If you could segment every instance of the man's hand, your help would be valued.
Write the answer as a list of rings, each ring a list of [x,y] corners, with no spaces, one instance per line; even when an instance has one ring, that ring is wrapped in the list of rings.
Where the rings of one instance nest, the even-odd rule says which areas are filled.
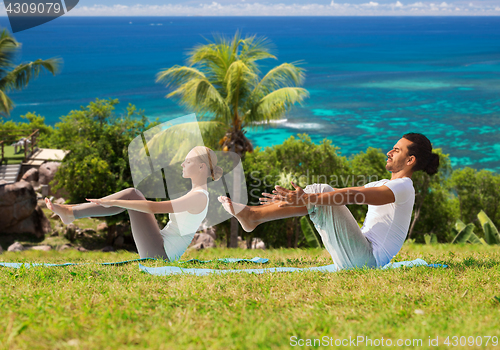
[[[289,190],[284,188],[280,186],[275,186],[275,190],[273,190],[273,194],[262,193],[262,195],[268,198],[260,198],[261,203],[263,202],[269,204],[276,202],[281,202],[278,207],[297,207],[306,206],[308,203],[308,194],[304,192],[302,188],[298,186],[291,182],[292,185],[295,189],[295,191]]]

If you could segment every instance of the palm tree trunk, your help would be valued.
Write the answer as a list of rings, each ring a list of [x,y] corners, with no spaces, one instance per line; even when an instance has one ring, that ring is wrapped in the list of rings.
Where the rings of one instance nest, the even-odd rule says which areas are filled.
[[[238,248],[238,238],[239,224],[238,220],[234,217],[232,217],[231,220],[231,226],[230,237],[229,248]]]
[[[416,221],[417,222],[420,212],[420,207],[418,207],[415,211],[414,218],[411,224],[408,235],[408,239],[411,238],[415,225]]]

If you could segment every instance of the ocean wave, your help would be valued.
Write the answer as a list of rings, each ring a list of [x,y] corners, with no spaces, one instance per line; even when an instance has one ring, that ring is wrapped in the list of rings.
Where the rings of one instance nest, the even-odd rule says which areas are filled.
[[[322,129],[323,127],[321,124],[317,123],[284,123],[283,126],[288,128],[297,129]]]
[[[273,125],[286,128],[297,129],[320,129],[324,127],[321,124],[317,123],[305,123],[293,122],[289,122],[288,119],[282,119],[278,120],[272,120],[267,123],[263,122],[254,122],[251,126],[269,125]]]
[[[268,122],[262,121],[258,122],[254,122],[250,124],[253,126],[261,125],[272,124],[283,124],[287,122],[287,119],[280,119],[278,120],[271,120]]]

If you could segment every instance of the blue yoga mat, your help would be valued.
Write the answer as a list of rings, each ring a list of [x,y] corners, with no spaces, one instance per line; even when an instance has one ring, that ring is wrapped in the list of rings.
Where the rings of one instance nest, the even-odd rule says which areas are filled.
[[[68,266],[87,265],[92,263],[64,263],[60,264],[38,263],[16,263],[0,262],[0,266],[6,267],[17,268],[21,268],[24,264],[24,268],[37,267],[37,266],[48,267],[59,267]],[[215,260],[217,261],[226,263],[245,262],[256,263],[260,264],[267,263],[270,259],[255,257],[251,259],[227,258],[223,258]],[[142,258],[140,259],[136,259],[117,262],[112,262],[98,263],[96,264],[108,266],[111,265],[113,266],[149,260],[157,260],[153,258]],[[206,263],[214,261],[214,260],[207,260],[191,259],[186,261],[179,261],[179,263]]]
[[[154,275],[163,276],[177,274],[188,274],[200,276],[207,275],[213,273],[231,273],[240,272],[260,274],[266,273],[283,272],[319,271],[320,272],[337,272],[339,270],[335,264],[324,266],[303,268],[283,267],[252,269],[234,269],[228,270],[212,269],[184,268],[171,266],[157,267],[148,267],[144,266],[139,263],[139,268],[144,272]],[[446,268],[448,265],[436,264],[429,264],[421,259],[414,259],[416,260],[390,263],[380,268],[381,270],[398,268],[405,266],[409,267],[418,266],[439,267]]]

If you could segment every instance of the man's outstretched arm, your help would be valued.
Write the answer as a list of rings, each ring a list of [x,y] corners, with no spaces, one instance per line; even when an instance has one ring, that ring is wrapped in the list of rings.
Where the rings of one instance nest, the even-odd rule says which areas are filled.
[[[322,193],[305,193],[302,188],[296,185],[292,182],[292,186],[296,189],[294,191],[286,189],[280,186],[276,186],[276,190],[271,194],[263,194],[266,198],[271,198],[271,201],[282,201],[279,207],[294,207],[315,205],[338,206],[349,204],[359,204],[382,205],[396,202],[394,194],[390,188],[384,185],[379,187],[353,187],[337,189],[335,191]]]

